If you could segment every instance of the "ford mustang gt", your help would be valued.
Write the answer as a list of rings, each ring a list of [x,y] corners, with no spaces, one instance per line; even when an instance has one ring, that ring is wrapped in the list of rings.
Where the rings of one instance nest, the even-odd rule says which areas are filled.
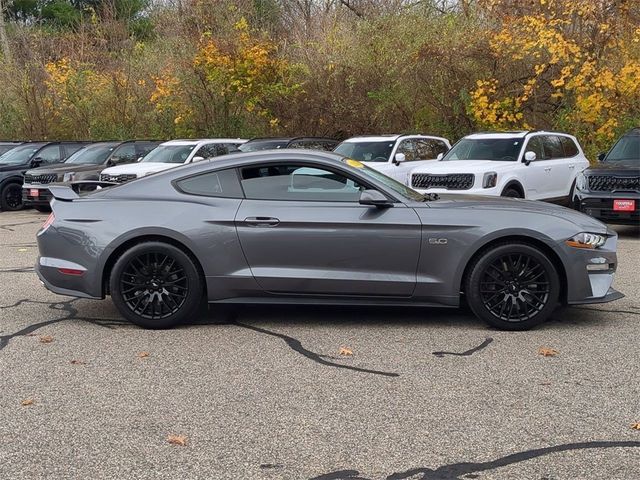
[[[52,213],[37,235],[40,255],[35,270],[46,287],[59,294],[101,299],[109,294],[122,316],[145,328],[168,328],[190,319],[204,303],[264,303],[329,304],[458,307],[463,300],[478,317],[493,326],[509,330],[524,330],[545,321],[558,305],[607,302],[624,296],[611,288],[617,264],[616,252],[617,236],[602,223],[576,211],[548,204],[517,199],[446,195],[422,195],[359,162],[331,153],[295,150],[282,150],[236,154],[183,166],[124,184],[80,196],[67,186],[52,186]]]

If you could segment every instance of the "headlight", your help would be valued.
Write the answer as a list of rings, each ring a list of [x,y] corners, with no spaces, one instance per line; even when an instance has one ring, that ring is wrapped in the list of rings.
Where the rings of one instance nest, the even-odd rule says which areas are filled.
[[[604,245],[607,239],[607,237],[603,235],[592,233],[581,233],[576,235],[565,241],[565,243],[569,246],[577,248],[590,249],[595,249],[600,247]]]
[[[75,172],[68,172],[64,173],[62,181],[65,182],[70,182],[75,180],[76,178]]]
[[[587,191],[588,189],[588,182],[587,178],[583,172],[579,173],[576,179],[576,188],[579,190],[583,191]]]
[[[482,183],[483,188],[492,188],[496,186],[497,184],[497,173],[495,172],[488,172],[484,174],[483,181],[483,185]]]

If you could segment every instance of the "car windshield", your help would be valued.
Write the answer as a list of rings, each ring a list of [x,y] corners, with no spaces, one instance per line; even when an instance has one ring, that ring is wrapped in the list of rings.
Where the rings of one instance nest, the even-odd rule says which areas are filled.
[[[72,155],[64,162],[68,164],[101,164],[105,162],[116,146],[111,145],[93,145],[82,148]]]
[[[378,181],[394,191],[404,198],[414,201],[425,201],[425,196],[397,181],[372,168],[369,167],[360,162],[350,158],[346,158],[342,160],[348,166],[356,169],[360,172]]]
[[[617,162],[632,163],[636,165],[640,165],[640,135],[628,135],[622,137],[614,146],[605,158],[605,162]]]
[[[24,164],[28,162],[31,158],[44,144],[38,144],[34,145],[32,144],[30,145],[19,146],[11,150],[0,156],[0,164]]]
[[[473,160],[508,161],[516,161],[518,158],[525,139],[520,138],[488,138],[476,139],[464,138],[455,144],[442,159],[442,161]]]
[[[191,153],[197,145],[160,145],[147,154],[140,162],[167,163],[174,163],[178,164],[185,163]]]
[[[0,156],[3,154],[16,147],[18,145],[0,145]]]
[[[251,141],[243,144],[238,147],[239,150],[243,152],[249,152],[273,149],[285,148],[289,142],[288,140],[265,140],[263,141]]]
[[[334,149],[334,152],[359,161],[366,162],[387,162],[393,149],[395,141],[347,141],[343,142]]]

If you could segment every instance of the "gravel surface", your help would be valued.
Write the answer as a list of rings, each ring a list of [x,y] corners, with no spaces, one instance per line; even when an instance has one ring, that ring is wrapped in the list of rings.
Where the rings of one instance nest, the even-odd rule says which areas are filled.
[[[467,313],[447,310],[257,306],[234,309],[213,308],[207,318],[194,319],[194,324],[168,331],[144,331],[123,321],[109,300],[95,301],[57,296],[43,289],[32,270],[37,254],[34,234],[47,216],[29,211],[0,215],[0,479],[65,479],[72,478],[396,480],[401,479],[640,479],[640,431],[631,427],[640,420],[640,290],[638,284],[640,241],[638,228],[620,227],[619,272],[615,286],[628,296],[614,303],[558,310],[549,323],[533,331],[514,333],[491,330]],[[557,355],[544,357],[538,353],[540,346],[558,351]],[[354,353],[350,356],[338,355],[343,346]]]

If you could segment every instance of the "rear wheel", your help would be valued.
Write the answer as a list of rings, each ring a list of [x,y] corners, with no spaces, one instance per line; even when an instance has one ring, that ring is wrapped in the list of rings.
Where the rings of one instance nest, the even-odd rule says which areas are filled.
[[[5,185],[0,192],[0,209],[4,211],[14,211],[19,210],[23,208],[22,197],[22,186],[18,183],[12,182]]]
[[[521,243],[499,245],[491,248],[479,256],[470,267],[465,283],[465,292],[467,301],[474,314],[494,327],[506,330],[525,330],[544,322],[558,305],[560,290],[560,280],[555,268],[546,255],[538,249],[530,245]]]
[[[110,289],[113,302],[123,316],[135,324],[145,328],[157,329],[170,328],[186,321],[197,311],[203,296],[203,283],[193,260],[184,252],[175,246],[162,242],[145,242],[134,246],[128,250],[118,259],[113,268],[110,280]]]

